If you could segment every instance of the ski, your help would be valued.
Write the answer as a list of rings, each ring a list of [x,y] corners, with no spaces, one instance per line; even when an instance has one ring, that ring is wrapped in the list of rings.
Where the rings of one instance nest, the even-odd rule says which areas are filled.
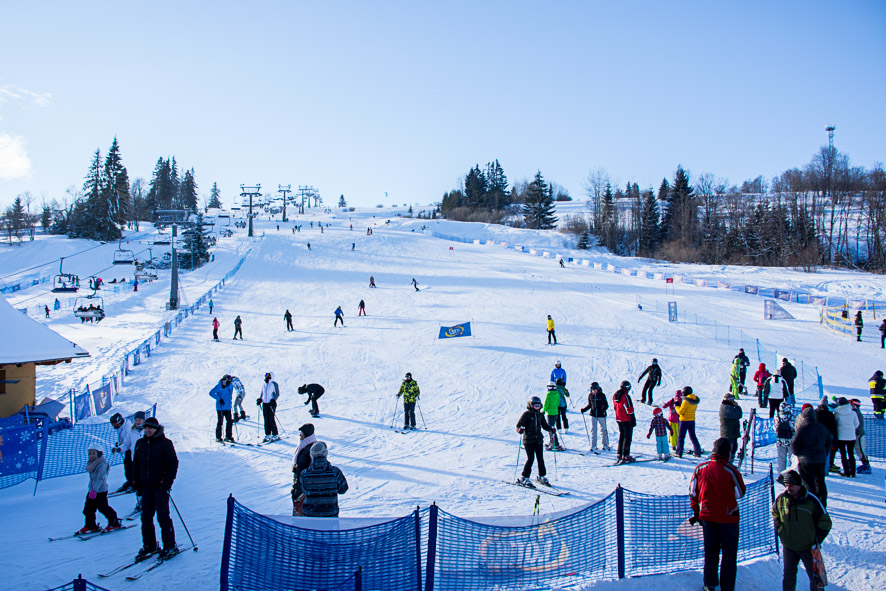
[[[628,462],[617,462],[612,464],[608,464],[605,466],[612,467],[626,465],[637,463],[656,461],[660,461],[655,457],[643,458],[642,456],[638,456],[638,458],[636,458],[632,461]]]
[[[70,539],[80,537],[83,535],[78,532],[74,533],[75,534],[65,536],[57,537],[48,537],[48,541],[52,542],[57,541]],[[89,535],[96,535],[94,534],[86,534]],[[95,532],[96,534],[99,532]]]
[[[110,534],[130,528],[135,527],[135,523],[131,525],[124,525],[117,529],[111,531],[107,531],[103,530],[100,532],[89,534],[77,536],[80,540],[88,540],[103,536],[104,535]]]
[[[569,492],[560,490],[553,487],[548,487],[541,485],[537,486],[533,485],[525,485],[518,482],[510,481],[502,481],[508,484],[521,488],[546,494],[553,496],[564,496],[569,494]]]
[[[137,574],[127,576],[126,579],[132,581],[139,579],[146,574],[152,571],[158,567],[168,562],[183,552],[182,548],[176,548],[176,550],[170,555],[165,558],[159,558],[150,566]]]
[[[111,498],[125,495],[130,494],[135,492],[134,489],[127,489],[129,490],[122,491],[118,491],[112,492],[108,494],[108,498]]]
[[[138,564],[144,563],[145,561],[156,553],[148,554],[143,560],[133,560],[106,573],[98,573],[98,576],[104,578],[110,577],[118,573],[128,569]]]

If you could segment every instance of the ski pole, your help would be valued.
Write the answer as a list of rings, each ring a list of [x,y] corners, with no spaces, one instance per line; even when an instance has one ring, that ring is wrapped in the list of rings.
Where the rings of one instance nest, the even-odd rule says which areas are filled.
[[[279,427],[283,434],[288,437],[288,433],[283,426],[281,422],[277,419],[276,414],[275,408],[271,405],[272,412],[275,422]]]
[[[591,441],[587,424],[586,418],[583,412],[581,414],[583,419],[584,427],[585,425],[586,434],[588,441],[590,450],[592,448]]]
[[[519,468],[520,455],[522,446],[522,438],[518,439],[518,450],[517,459],[515,467],[515,473],[514,480],[516,483],[517,479],[517,475]]]
[[[418,400],[416,400],[416,405],[419,411],[419,414],[422,420],[424,430],[425,429],[427,429],[427,427],[420,408],[420,403],[419,405]]]
[[[392,419],[390,427],[392,429],[394,428],[394,424],[396,420],[397,412],[399,405],[399,396],[398,396],[395,401],[395,409],[392,414]]]
[[[189,531],[173,498],[170,489],[169,494],[169,498],[172,503],[179,518],[183,525],[192,545],[192,549],[197,552],[198,548],[191,535]]]
[[[558,475],[557,458],[557,454],[556,447],[552,448],[554,458],[555,474],[555,481],[558,481]],[[559,447],[559,440],[557,440],[557,447]]]

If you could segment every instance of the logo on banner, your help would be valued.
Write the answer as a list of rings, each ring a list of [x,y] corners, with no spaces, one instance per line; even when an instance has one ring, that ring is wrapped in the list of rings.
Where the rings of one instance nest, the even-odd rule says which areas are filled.
[[[448,327],[441,327],[438,338],[442,339],[447,338],[453,338],[471,336],[471,323],[470,322]]]

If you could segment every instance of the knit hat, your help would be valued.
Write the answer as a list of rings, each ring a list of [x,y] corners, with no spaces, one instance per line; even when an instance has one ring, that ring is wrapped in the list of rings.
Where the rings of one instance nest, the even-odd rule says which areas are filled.
[[[714,441],[712,449],[712,453],[725,458],[729,458],[731,451],[731,443],[728,439],[721,437]]]
[[[662,413],[662,409],[660,407],[656,406],[653,410],[653,415],[657,415]]]
[[[797,471],[791,469],[781,473],[783,485],[803,485],[802,479]]]
[[[813,408],[813,405],[808,403],[804,403],[801,408],[801,412],[802,411],[808,408]]]
[[[849,400],[848,399],[844,397],[840,397],[837,402],[839,406],[840,405],[841,406],[849,404]]]
[[[138,411],[134,413],[134,417],[132,417],[136,420],[145,420],[145,416],[146,416],[144,411]]]
[[[157,429],[161,428],[161,426],[158,420],[154,417],[150,417],[145,420],[143,427],[147,428],[148,427],[152,427]]]
[[[684,388],[683,386],[682,393],[684,395],[689,395],[693,393],[693,388],[692,390],[691,386],[685,386]]]
[[[728,393],[724,394],[723,399],[724,401],[733,400],[734,400],[734,395],[730,392],[726,392]]]
[[[819,404],[819,405],[823,407],[826,407],[829,403],[828,397],[826,395],[822,397]]]
[[[321,441],[317,441],[311,446],[310,451],[310,455],[312,460],[316,458],[321,457],[326,458],[328,454],[328,449],[326,444]]]
[[[311,423],[307,423],[303,425],[297,429],[306,437],[313,435],[315,431],[315,426]]]

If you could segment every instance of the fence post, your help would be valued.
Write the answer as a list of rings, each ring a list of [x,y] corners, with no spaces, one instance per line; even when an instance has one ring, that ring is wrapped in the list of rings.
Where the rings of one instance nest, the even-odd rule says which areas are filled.
[[[819,400],[824,397],[824,394],[822,378],[820,374],[819,375],[816,367],[817,381],[819,393]]]
[[[615,492],[616,496],[616,515],[617,537],[617,561],[618,578],[621,579],[625,578],[625,543],[624,520],[624,507],[623,490],[619,483]]]
[[[82,574],[78,574],[78,578],[72,581],[72,591],[87,591],[87,581],[82,578]]]
[[[756,341],[757,354],[758,358],[758,363],[761,362],[760,344],[759,339],[755,339]]]
[[[232,541],[233,514],[234,512],[234,497],[230,493],[227,502],[227,510],[224,539],[223,544],[223,550],[220,573],[220,591],[229,591],[228,573],[230,566],[230,556]]]
[[[355,591],[362,591],[362,566],[358,566],[358,569],[355,574],[355,583],[354,585]]]
[[[422,591],[421,573],[422,571],[421,556],[421,548],[420,535],[421,531],[420,526],[420,508],[418,505],[414,511],[416,550],[416,587],[417,591]]]
[[[427,559],[426,566],[426,574],[425,591],[433,591],[434,581],[436,553],[437,530],[438,518],[438,507],[435,502],[430,506],[428,541]]]

